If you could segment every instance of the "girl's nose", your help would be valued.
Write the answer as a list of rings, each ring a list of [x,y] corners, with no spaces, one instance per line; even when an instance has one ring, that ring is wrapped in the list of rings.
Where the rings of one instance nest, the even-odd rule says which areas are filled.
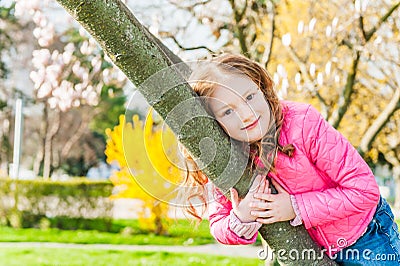
[[[254,120],[255,114],[254,110],[253,109],[249,104],[245,103],[241,105],[240,106],[238,112],[239,115],[241,120],[245,123],[251,122]]]

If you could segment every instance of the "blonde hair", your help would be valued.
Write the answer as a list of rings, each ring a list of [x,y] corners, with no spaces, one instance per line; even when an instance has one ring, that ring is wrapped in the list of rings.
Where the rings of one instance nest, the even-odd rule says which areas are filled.
[[[291,144],[282,147],[278,142],[283,120],[283,110],[277,95],[275,91],[273,82],[268,72],[261,66],[257,63],[241,55],[228,54],[224,54],[211,59],[213,64],[209,64],[204,67],[200,67],[193,72],[188,82],[194,82],[191,86],[196,93],[204,99],[212,95],[218,84],[227,75],[232,74],[245,75],[253,81],[263,93],[270,106],[274,124],[271,135],[265,137],[261,140],[250,144],[250,148],[249,167],[251,171],[257,169],[259,164],[254,161],[258,157],[264,168],[270,171],[275,171],[274,164],[275,155],[278,150],[292,158],[295,147]],[[184,188],[185,208],[186,212],[201,221],[201,217],[205,212],[207,208],[207,190],[205,186],[208,180],[204,173],[200,171],[192,157],[187,152],[183,152],[186,162],[186,177],[183,183]],[[192,199],[198,199],[203,203],[201,213],[198,213],[196,208],[192,203]],[[265,146],[274,149],[268,153],[263,152]],[[203,102],[206,109],[212,116],[212,113],[208,107],[207,102]]]

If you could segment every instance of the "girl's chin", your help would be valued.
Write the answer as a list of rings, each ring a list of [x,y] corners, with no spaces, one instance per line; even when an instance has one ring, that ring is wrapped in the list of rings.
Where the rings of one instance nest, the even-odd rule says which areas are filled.
[[[242,141],[250,143],[254,143],[261,140],[263,138],[260,136],[248,136],[247,138],[243,138],[243,140]]]

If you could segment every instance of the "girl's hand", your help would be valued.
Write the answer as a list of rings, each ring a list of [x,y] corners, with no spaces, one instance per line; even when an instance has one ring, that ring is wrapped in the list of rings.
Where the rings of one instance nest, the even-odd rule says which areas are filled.
[[[252,215],[251,212],[254,211],[262,211],[263,209],[256,206],[251,208],[250,204],[253,202],[262,203],[263,201],[262,199],[258,200],[253,196],[257,193],[263,195],[271,193],[268,181],[265,176],[258,175],[254,180],[246,196],[242,199],[239,198],[237,191],[233,188],[230,189],[232,206],[234,214],[238,217],[241,222],[245,223],[257,221],[255,220],[259,217],[256,215]]]
[[[251,215],[259,217],[255,220],[264,224],[268,224],[280,221],[286,221],[294,219],[296,215],[293,209],[291,200],[289,195],[275,180],[271,179],[273,184],[277,190],[279,194],[271,194],[255,193],[254,196],[256,199],[251,204],[252,208],[258,208],[263,210],[255,210],[251,211]]]

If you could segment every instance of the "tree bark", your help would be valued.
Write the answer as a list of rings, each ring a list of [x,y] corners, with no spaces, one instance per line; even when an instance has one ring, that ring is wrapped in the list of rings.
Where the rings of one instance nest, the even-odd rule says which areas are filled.
[[[246,194],[253,178],[248,171],[241,170],[237,165],[247,165],[248,156],[237,143],[232,143],[217,123],[208,115],[183,77],[181,72],[189,72],[186,64],[180,64],[176,69],[169,67],[182,61],[151,35],[144,26],[140,24],[127,7],[120,0],[57,0],[97,41],[111,59],[139,89],[146,99],[163,118],[179,139],[201,166],[204,166],[203,171],[217,187],[226,193],[233,185],[238,191],[241,196]],[[274,250],[286,250],[286,256],[280,260],[286,265],[337,265],[326,256],[322,256],[318,247],[312,240],[303,226],[293,228],[287,221],[270,225],[264,225],[260,230],[261,235]],[[214,158],[210,163],[202,156],[201,141],[212,138]],[[306,258],[301,261],[301,254],[311,249],[317,255],[313,258]],[[300,255],[300,260],[289,256],[290,250],[297,250]],[[184,113],[174,114],[176,106],[185,106]],[[157,80],[152,79],[156,73]],[[165,71],[168,67],[171,71]],[[186,122],[183,126],[182,121]]]
[[[45,135],[44,155],[43,164],[43,178],[45,179],[49,179],[51,175],[52,166],[53,158],[53,140],[60,128],[60,115],[61,115],[60,111],[56,111],[52,122],[52,126],[51,128],[46,130]]]
[[[40,142],[39,146],[39,150],[35,158],[33,169],[35,176],[39,176],[41,174],[43,177],[43,173],[41,173],[43,165],[45,150],[46,135],[49,128],[49,109],[48,105],[44,102],[43,109],[43,115],[41,120],[40,131],[39,136],[42,138],[38,141]]]
[[[345,114],[351,102],[351,97],[354,92],[354,85],[356,81],[356,78],[358,66],[360,59],[361,52],[360,51],[356,51],[354,60],[353,61],[351,70],[348,74],[345,87],[341,93],[338,100],[338,105],[337,109],[335,109],[328,121],[333,127],[337,129]]]

